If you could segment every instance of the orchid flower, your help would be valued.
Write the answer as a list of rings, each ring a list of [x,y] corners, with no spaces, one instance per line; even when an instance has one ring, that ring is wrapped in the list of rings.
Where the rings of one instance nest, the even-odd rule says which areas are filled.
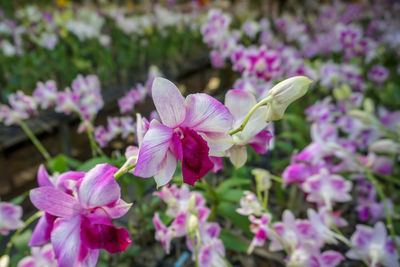
[[[30,191],[30,199],[36,207],[52,217],[52,223],[48,225],[46,217],[42,218],[35,230],[30,243],[31,246],[41,243],[50,237],[59,266],[95,266],[100,249],[104,249],[111,253],[123,251],[131,244],[128,231],[123,228],[116,228],[111,221],[124,215],[131,206],[120,199],[120,188],[113,176],[117,169],[107,164],[99,164],[86,173],[66,173],[59,176],[55,181],[51,181],[48,176],[42,174],[39,179],[40,187]]]
[[[381,222],[377,222],[373,228],[368,226],[362,225],[357,225],[356,230],[353,234],[351,238],[351,242],[356,250],[350,250],[345,254],[348,258],[357,260],[361,258],[359,257],[367,258],[371,266],[378,266],[378,264],[387,267],[396,267],[400,266],[399,261],[399,256],[393,241],[390,237],[388,237],[385,225]]]
[[[0,234],[3,235],[8,235],[10,231],[11,230],[15,230],[23,226],[23,221],[21,221],[22,213],[22,208],[19,206],[6,202],[0,202]]]
[[[213,168],[213,164],[209,156],[217,156],[232,146],[232,138],[227,134],[232,125],[232,117],[227,108],[211,96],[202,93],[190,95],[185,99],[174,84],[163,78],[156,78],[153,83],[152,92],[153,101],[162,121],[152,120],[140,146],[138,162],[134,172],[136,176],[147,178],[154,176],[158,186],[163,186],[171,180],[177,166],[178,159],[182,162],[183,181],[191,186]]]
[[[335,202],[346,202],[351,200],[351,197],[349,193],[352,187],[352,183],[346,180],[342,177],[334,174],[330,174],[326,169],[322,169],[319,173],[308,178],[301,186],[302,190],[308,194],[307,199],[308,201],[320,204],[321,205],[326,205],[330,210]]]
[[[18,264],[17,267],[44,267],[42,266],[51,267],[57,267],[58,265],[55,256],[53,248],[51,244],[48,244],[40,248],[39,247],[35,247],[31,248],[31,256],[24,257]]]
[[[240,168],[246,163],[247,157],[247,149],[246,145],[248,144],[254,148],[257,153],[261,154],[265,154],[267,151],[270,139],[272,138],[272,134],[267,130],[263,129],[268,125],[264,118],[268,108],[264,106],[257,109],[252,115],[243,130],[233,135],[233,140],[234,144],[227,152],[232,163],[236,168]],[[229,110],[233,116],[234,122],[233,128],[235,129],[240,126],[248,113],[257,103],[256,98],[250,92],[239,90],[229,90],[225,97],[225,105]]]

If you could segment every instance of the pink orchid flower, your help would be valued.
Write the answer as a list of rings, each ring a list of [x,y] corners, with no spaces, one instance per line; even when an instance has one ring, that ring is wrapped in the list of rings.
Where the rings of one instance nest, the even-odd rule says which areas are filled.
[[[399,267],[399,256],[393,241],[388,235],[385,226],[382,222],[377,222],[373,228],[365,225],[357,225],[356,230],[353,234],[351,238],[351,242],[354,248],[346,253],[346,256],[351,259],[360,259],[360,256],[367,259],[371,266]],[[395,238],[399,239],[398,237]]]
[[[110,220],[124,216],[131,206],[120,199],[120,188],[113,175],[118,169],[107,164],[98,164],[82,177],[80,172],[69,180],[68,175],[62,175],[54,182],[42,175],[43,180],[39,180],[40,187],[32,190],[29,195],[32,203],[39,209],[44,211],[55,218],[53,225],[50,230],[50,239],[60,267],[75,266],[95,266],[100,249],[104,249],[111,253],[123,251],[131,244],[128,231],[123,228],[116,228]]]
[[[321,169],[319,173],[308,178],[301,186],[302,190],[307,194],[308,192],[307,201],[311,202],[316,203],[322,206],[325,205],[331,210],[334,203],[337,202],[346,202],[351,200],[351,195],[349,194],[352,187],[352,183],[346,180],[341,176],[329,173],[326,169]]]
[[[8,235],[10,231],[11,230],[15,230],[23,226],[23,222],[21,220],[22,212],[22,208],[19,206],[6,202],[0,202],[0,234],[3,235]]]
[[[171,180],[177,166],[178,159],[182,162],[183,181],[192,186],[209,171],[213,169],[214,165],[209,156],[217,156],[233,145],[228,132],[232,125],[232,116],[226,107],[209,95],[201,93],[190,95],[185,99],[174,84],[164,78],[156,78],[153,83],[152,94],[153,100],[162,123],[156,120],[152,120],[140,146],[138,162],[134,174],[143,178],[154,177],[158,186],[163,186]]]
[[[23,258],[18,264],[17,266],[20,267],[44,267],[42,266],[51,267],[58,267],[57,263],[52,245],[48,244],[42,247],[43,248],[35,247],[31,248],[31,255]]]
[[[265,106],[257,109],[250,118],[246,126],[241,132],[236,133],[233,137],[234,144],[227,152],[233,165],[237,168],[243,167],[247,160],[247,149],[246,145],[248,144],[254,148],[257,153],[261,154],[265,154],[267,151],[270,139],[272,138],[272,134],[267,130],[263,130],[267,125],[265,119],[265,115],[267,112],[267,107]],[[233,128],[239,127],[245,118],[247,114],[257,103],[255,96],[247,91],[239,90],[229,90],[225,97],[225,104],[233,116],[234,122]]]

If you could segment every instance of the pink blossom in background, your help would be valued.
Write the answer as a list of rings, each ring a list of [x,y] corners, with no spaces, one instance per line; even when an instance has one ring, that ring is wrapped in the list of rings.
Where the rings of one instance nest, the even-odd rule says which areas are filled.
[[[16,230],[24,225],[23,221],[21,220],[22,214],[22,208],[19,206],[6,202],[0,202],[0,234],[3,235],[8,235],[10,231],[15,230]]]
[[[388,235],[385,226],[382,222],[378,222],[372,227],[364,225],[357,225],[356,230],[353,234],[351,238],[351,242],[354,247],[357,251],[350,249],[346,254],[347,257],[355,260],[360,259],[360,256],[367,259],[369,263],[373,266],[377,266],[377,264],[387,267],[395,267],[400,266],[399,261],[399,256],[395,247],[394,243]]]
[[[0,123],[1,121],[7,126],[18,123],[19,120],[25,120],[29,118],[36,113],[37,109],[37,102],[33,97],[26,95],[21,91],[17,91],[16,93],[9,95],[8,99],[9,103],[9,106],[0,104]]]
[[[349,194],[352,187],[352,183],[350,181],[346,181],[343,177],[334,174],[330,174],[326,169],[322,169],[319,173],[314,175],[310,177],[302,184],[301,188],[304,192],[308,194],[306,199],[310,202],[316,203],[322,206],[326,205],[330,210],[335,202],[346,202],[351,200],[351,195]]]
[[[17,267],[45,267],[43,266],[50,267],[56,267],[58,266],[57,261],[55,258],[55,256],[53,248],[51,244],[48,244],[44,246],[40,248],[41,247],[32,247],[31,250],[31,255],[25,257],[18,263]]]
[[[37,87],[33,93],[33,96],[40,105],[42,109],[46,109],[56,104],[57,100],[57,87],[55,81],[51,80],[48,81],[44,83],[42,82],[37,82]]]

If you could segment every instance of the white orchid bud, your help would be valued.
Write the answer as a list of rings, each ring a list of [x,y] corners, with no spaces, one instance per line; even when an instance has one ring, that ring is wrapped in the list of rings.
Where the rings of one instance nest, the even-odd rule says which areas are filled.
[[[188,220],[187,225],[187,231],[189,235],[189,236],[193,236],[197,232],[198,228],[198,220],[197,216],[196,216],[192,214],[188,214],[188,216],[189,216],[187,220]]]
[[[369,125],[372,121],[371,114],[368,113],[364,111],[360,110],[350,110],[347,114],[354,118],[359,120],[363,123]]]
[[[188,211],[193,214],[196,214],[196,208],[195,210],[196,204],[196,195],[194,194],[192,194],[189,199],[188,206]]]
[[[253,169],[251,172],[255,177],[256,182],[257,186],[260,191],[267,191],[270,189],[271,185],[270,173],[266,170],[259,168],[255,168],[257,169]]]
[[[10,257],[7,255],[3,255],[0,259],[0,267],[8,267],[10,263]]]
[[[266,121],[271,121],[278,120],[282,118],[286,109],[290,104],[298,99],[304,95],[307,91],[312,80],[307,77],[303,76],[297,76],[290,78],[283,81],[274,86],[268,93],[268,96],[270,99],[267,106]]]
[[[394,140],[388,139],[383,139],[379,140],[370,145],[369,150],[370,152],[381,153],[396,154],[400,152],[400,144],[393,141]]]

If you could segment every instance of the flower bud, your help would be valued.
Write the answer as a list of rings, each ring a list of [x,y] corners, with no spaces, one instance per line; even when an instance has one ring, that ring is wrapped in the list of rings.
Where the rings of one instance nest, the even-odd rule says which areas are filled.
[[[8,255],[3,255],[0,259],[0,267],[8,267],[10,263],[10,259]]]
[[[312,81],[312,80],[304,76],[296,76],[291,78],[290,78],[283,81],[274,86],[268,93],[268,96],[270,99],[267,106],[266,120],[267,122],[281,119],[283,116],[285,111],[289,104],[290,104],[301,97],[307,92],[308,88]]]
[[[400,144],[393,141],[394,140],[388,139],[383,139],[379,140],[370,145],[369,150],[370,152],[381,153],[396,154],[400,152]]]
[[[258,168],[254,169],[251,172],[255,177],[256,182],[257,186],[260,191],[267,191],[269,190],[271,186],[270,173],[266,170]]]
[[[187,223],[187,231],[189,236],[192,236],[197,232],[198,228],[198,220],[197,216],[192,214],[188,214]]]
[[[368,113],[364,111],[360,110],[350,110],[347,114],[354,118],[359,120],[365,124],[370,124],[371,122],[371,115]]]
[[[188,206],[188,211],[193,214],[196,214],[196,208],[195,210],[196,204],[196,195],[194,194],[192,194],[189,199]]]

